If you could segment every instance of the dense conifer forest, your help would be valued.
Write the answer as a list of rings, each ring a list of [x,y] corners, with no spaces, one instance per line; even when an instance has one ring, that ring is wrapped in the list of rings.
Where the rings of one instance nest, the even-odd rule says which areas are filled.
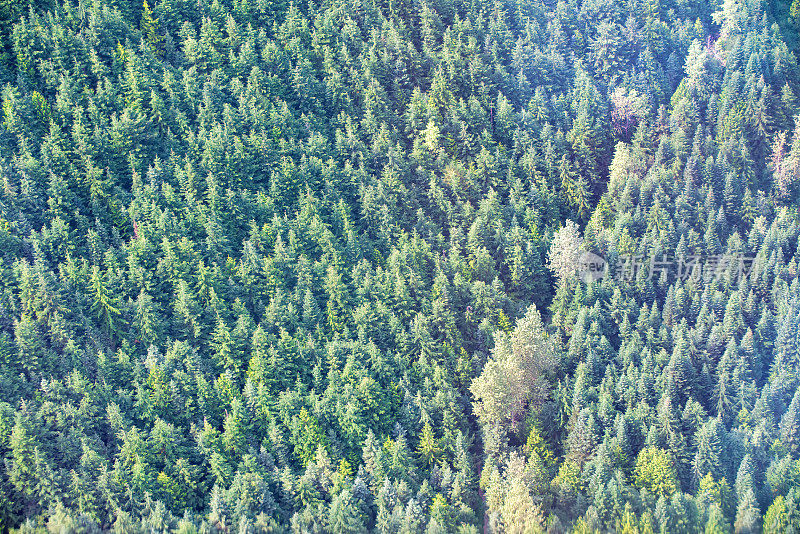
[[[36,533],[519,533],[800,533],[800,0],[0,0],[0,532]]]

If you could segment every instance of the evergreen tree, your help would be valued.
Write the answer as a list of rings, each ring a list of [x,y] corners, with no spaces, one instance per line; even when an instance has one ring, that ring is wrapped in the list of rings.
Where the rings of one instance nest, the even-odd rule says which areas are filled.
[[[800,387],[795,393],[788,408],[782,417],[780,423],[780,438],[784,446],[788,448],[796,458],[800,451]]]

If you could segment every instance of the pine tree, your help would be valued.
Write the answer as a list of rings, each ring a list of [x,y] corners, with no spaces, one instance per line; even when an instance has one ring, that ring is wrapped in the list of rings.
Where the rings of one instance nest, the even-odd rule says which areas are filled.
[[[685,323],[681,323],[676,334],[676,343],[667,370],[667,377],[671,384],[677,397],[681,399],[691,397],[696,387],[696,371],[691,361],[689,342],[686,335],[686,327]]]
[[[718,505],[712,505],[708,513],[708,518],[705,524],[704,534],[731,534],[732,530],[728,521]]]
[[[353,496],[349,490],[343,490],[340,494],[335,497],[331,504],[328,519],[329,522],[328,531],[334,534],[351,534],[366,533],[367,531],[357,510],[353,505]]]
[[[722,477],[722,457],[723,451],[721,434],[722,430],[720,421],[717,419],[706,423],[700,429],[695,437],[695,442],[697,451],[693,460],[692,473],[692,486],[697,488],[700,482],[706,475],[711,474],[713,479],[718,479]]]
[[[418,446],[418,451],[426,465],[430,467],[437,463],[442,452],[438,444],[429,421],[426,421],[423,427]]]
[[[45,349],[37,323],[24,314],[19,320],[15,321],[14,328],[14,333],[18,356],[18,370],[24,370],[31,380],[39,372],[40,372],[45,363]]]
[[[800,388],[798,388],[795,393],[791,402],[788,408],[782,417],[780,423],[780,438],[783,445],[797,458],[800,453]]]
[[[734,530],[736,534],[755,534],[761,531],[761,516],[753,489],[749,489],[740,500],[736,516],[736,521],[734,525]]]
[[[155,17],[147,1],[148,0],[144,0],[140,22],[140,28],[147,42],[155,54],[159,57],[163,58],[164,54],[164,38],[161,34],[160,26],[158,21]]]
[[[155,343],[159,340],[162,330],[162,324],[158,317],[159,305],[152,297],[142,290],[137,299],[135,305],[135,312],[133,324],[137,336],[136,343],[141,343],[145,346]]]
[[[304,328],[310,332],[314,330],[319,323],[320,311],[316,301],[310,289],[306,289],[303,300],[302,317],[302,321]]]
[[[216,328],[212,335],[211,343],[214,353],[214,359],[219,369],[231,371],[235,376],[239,375],[241,363],[241,356],[235,346],[230,330],[222,318],[218,317]]]
[[[764,534],[775,534],[789,531],[789,516],[786,509],[786,503],[783,495],[778,495],[769,507],[764,517],[763,530]]]
[[[226,416],[224,423],[224,431],[222,437],[223,443],[227,451],[234,455],[239,456],[244,455],[247,442],[248,431],[245,420],[244,408],[240,400],[237,398],[232,401],[231,411]]]
[[[106,280],[106,276],[102,274],[96,265],[92,269],[90,284],[93,300],[91,307],[94,314],[110,334],[117,330],[116,316],[121,314],[119,307],[119,299],[111,293]]]
[[[28,418],[18,411],[15,416],[15,421],[7,444],[11,454],[8,474],[9,480],[23,498],[30,500],[36,489],[35,471],[37,451],[36,446],[36,434],[32,432]]]

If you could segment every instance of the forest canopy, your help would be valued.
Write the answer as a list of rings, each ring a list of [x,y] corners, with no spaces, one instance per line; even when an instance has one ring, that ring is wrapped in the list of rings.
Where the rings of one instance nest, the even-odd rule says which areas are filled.
[[[0,0],[0,531],[32,534],[64,532],[291,533],[771,533],[800,531],[800,0],[493,0]]]

